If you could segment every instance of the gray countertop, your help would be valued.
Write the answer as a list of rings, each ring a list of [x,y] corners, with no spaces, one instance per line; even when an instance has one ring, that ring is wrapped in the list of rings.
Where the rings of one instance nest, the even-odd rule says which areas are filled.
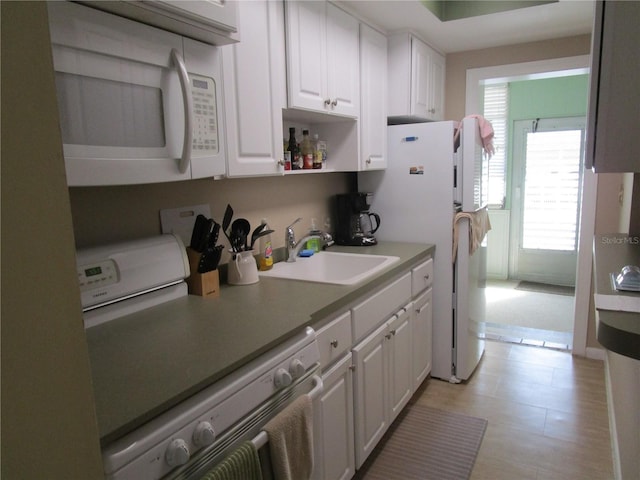
[[[220,298],[206,298],[190,295],[86,330],[90,358],[98,424],[102,445],[108,444],[299,332],[307,326],[318,327],[332,316],[434,253],[434,245],[382,242],[373,247],[331,247],[331,251],[337,251],[398,256],[400,260],[370,279],[351,286],[332,285],[261,277],[257,285],[231,286],[221,282]]]
[[[640,293],[618,292],[612,288],[611,279],[611,273],[619,272],[626,265],[640,265],[640,237],[631,236],[624,234],[598,235],[594,240],[595,272],[595,286],[597,317],[597,339],[607,349],[635,359],[640,359],[640,313],[603,308],[599,305],[598,298],[615,297],[619,296],[624,298],[610,298],[608,304],[617,304],[616,300],[640,300]]]

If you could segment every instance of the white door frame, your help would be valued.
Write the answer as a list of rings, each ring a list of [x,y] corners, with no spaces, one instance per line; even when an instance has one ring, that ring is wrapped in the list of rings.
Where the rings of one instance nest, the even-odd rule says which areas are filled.
[[[591,289],[592,267],[592,245],[595,228],[595,211],[597,188],[596,175],[586,168],[583,176],[582,199],[580,215],[580,231],[578,245],[578,258],[576,272],[576,289],[574,309],[573,354],[587,356],[587,335]],[[471,69],[467,69],[466,82],[466,115],[480,112],[482,85],[500,83],[517,80],[529,80],[589,73],[590,55],[577,56],[539,61]]]

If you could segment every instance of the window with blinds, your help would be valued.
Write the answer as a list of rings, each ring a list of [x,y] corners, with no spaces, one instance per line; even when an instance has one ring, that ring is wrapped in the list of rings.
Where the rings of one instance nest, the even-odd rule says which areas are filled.
[[[491,122],[494,132],[494,141],[495,155],[488,159],[483,180],[484,184],[482,190],[484,195],[483,202],[491,208],[501,209],[505,207],[506,191],[506,144],[508,105],[508,84],[487,85],[484,88],[484,117]]]

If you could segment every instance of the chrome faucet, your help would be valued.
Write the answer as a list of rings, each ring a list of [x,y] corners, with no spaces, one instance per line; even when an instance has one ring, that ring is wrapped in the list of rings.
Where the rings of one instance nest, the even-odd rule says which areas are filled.
[[[293,229],[294,225],[302,219],[301,217],[295,220],[292,224],[286,227],[285,234],[285,241],[288,255],[287,258],[287,262],[295,262],[300,251],[305,245],[308,240],[316,238],[322,241],[325,247],[334,244],[332,237],[329,233],[316,230],[309,231],[311,232],[296,243],[295,237],[295,233]]]

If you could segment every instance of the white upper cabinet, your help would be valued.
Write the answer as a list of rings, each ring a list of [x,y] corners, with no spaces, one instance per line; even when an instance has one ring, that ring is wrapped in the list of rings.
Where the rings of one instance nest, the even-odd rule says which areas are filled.
[[[360,24],[360,75],[361,103],[360,126],[360,171],[383,169],[387,167],[387,133],[387,40],[385,36],[365,24]]]
[[[416,37],[408,33],[392,34],[388,39],[388,102],[389,108],[388,115],[392,122],[419,121],[437,121],[443,119],[444,107],[445,58]]]
[[[287,1],[286,6],[286,30],[288,97],[289,107],[357,118],[360,112],[360,90],[358,49],[359,35],[359,24],[357,20],[337,7],[324,1]]]
[[[284,47],[284,15],[282,1],[252,1],[238,3],[239,20],[243,29],[241,43],[222,47],[224,76],[227,136],[227,172],[230,177],[265,175],[280,175],[284,173],[283,152],[282,110],[286,105],[286,89]]]
[[[611,172],[640,172],[640,141],[635,130],[635,123],[640,112],[640,91],[637,86],[640,76],[640,64],[637,60],[637,47],[640,36],[638,25],[640,18],[640,2],[605,1],[596,3],[596,10],[592,50],[591,82],[588,121],[586,155],[586,168],[592,168],[596,173]]]

